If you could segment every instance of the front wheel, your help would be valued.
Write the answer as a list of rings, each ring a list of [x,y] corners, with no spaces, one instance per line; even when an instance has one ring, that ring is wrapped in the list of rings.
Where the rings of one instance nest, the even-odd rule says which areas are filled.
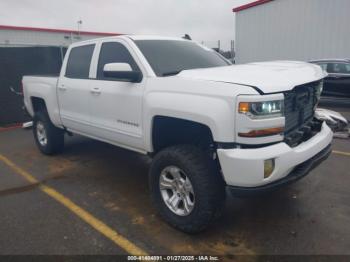
[[[39,111],[41,112],[36,112],[33,121],[33,132],[36,143],[39,149],[43,154],[50,155],[61,152],[64,146],[64,131],[54,126],[51,121],[47,113]]]
[[[224,183],[213,160],[207,154],[197,147],[190,145],[181,145],[167,148],[158,153],[155,157],[151,166],[149,178],[152,198],[156,208],[164,220],[174,227],[187,233],[196,233],[202,231],[216,218],[222,207],[225,199],[225,188]]]

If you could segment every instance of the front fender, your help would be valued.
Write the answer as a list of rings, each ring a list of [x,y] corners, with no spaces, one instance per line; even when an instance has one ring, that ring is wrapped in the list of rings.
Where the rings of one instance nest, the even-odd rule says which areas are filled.
[[[153,120],[155,116],[161,116],[172,117],[196,122],[208,126],[212,133],[214,141],[219,142],[234,142],[234,114],[233,112],[235,107],[233,98],[226,98],[210,96],[206,96],[193,94],[158,92],[151,92],[145,97],[144,106],[145,110],[144,114],[145,118],[145,143],[146,147],[149,152],[153,152],[152,139],[152,132]]]

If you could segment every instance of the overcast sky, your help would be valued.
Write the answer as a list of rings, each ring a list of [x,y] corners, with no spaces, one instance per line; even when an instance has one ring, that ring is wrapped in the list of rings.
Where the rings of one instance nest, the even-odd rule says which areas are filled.
[[[144,34],[156,34],[177,36],[181,36],[186,33],[190,34],[192,38],[198,41],[209,41],[205,43],[209,45],[214,45],[214,42],[220,39],[225,47],[229,46],[229,40],[233,39],[234,35],[234,16],[232,12],[232,8],[253,1],[251,0],[99,0],[0,0],[0,24],[5,25],[28,26],[37,27],[71,29],[77,29],[77,21],[81,19],[83,21],[82,30],[89,31],[114,32],[121,33]]]

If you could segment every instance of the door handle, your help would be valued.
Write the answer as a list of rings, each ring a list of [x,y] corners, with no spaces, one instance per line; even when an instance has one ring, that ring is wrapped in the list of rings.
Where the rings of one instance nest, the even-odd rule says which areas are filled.
[[[101,93],[101,89],[99,88],[93,88],[89,91],[93,94],[100,94]]]
[[[66,85],[61,84],[63,85],[59,85],[58,89],[59,87],[59,90],[64,91],[68,89],[64,86]]]

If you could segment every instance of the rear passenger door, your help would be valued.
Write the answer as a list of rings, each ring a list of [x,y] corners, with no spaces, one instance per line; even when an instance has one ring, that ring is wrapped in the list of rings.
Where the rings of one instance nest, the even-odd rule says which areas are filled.
[[[94,137],[122,146],[142,150],[143,146],[142,131],[142,98],[145,82],[145,78],[139,83],[134,83],[105,77],[103,73],[104,66],[109,63],[128,63],[133,70],[142,72],[140,64],[137,61],[137,57],[124,41],[118,40],[107,40],[99,43],[99,55],[97,60],[95,81],[91,81],[92,85],[92,89],[98,91],[90,94],[91,122]]]
[[[90,80],[89,79],[91,62],[95,46],[95,44],[88,44],[71,48],[68,54],[68,58],[62,68],[66,68],[65,72],[61,72],[58,84],[57,93],[59,105],[61,120],[64,126],[70,130],[79,133],[90,134],[90,91]]]

